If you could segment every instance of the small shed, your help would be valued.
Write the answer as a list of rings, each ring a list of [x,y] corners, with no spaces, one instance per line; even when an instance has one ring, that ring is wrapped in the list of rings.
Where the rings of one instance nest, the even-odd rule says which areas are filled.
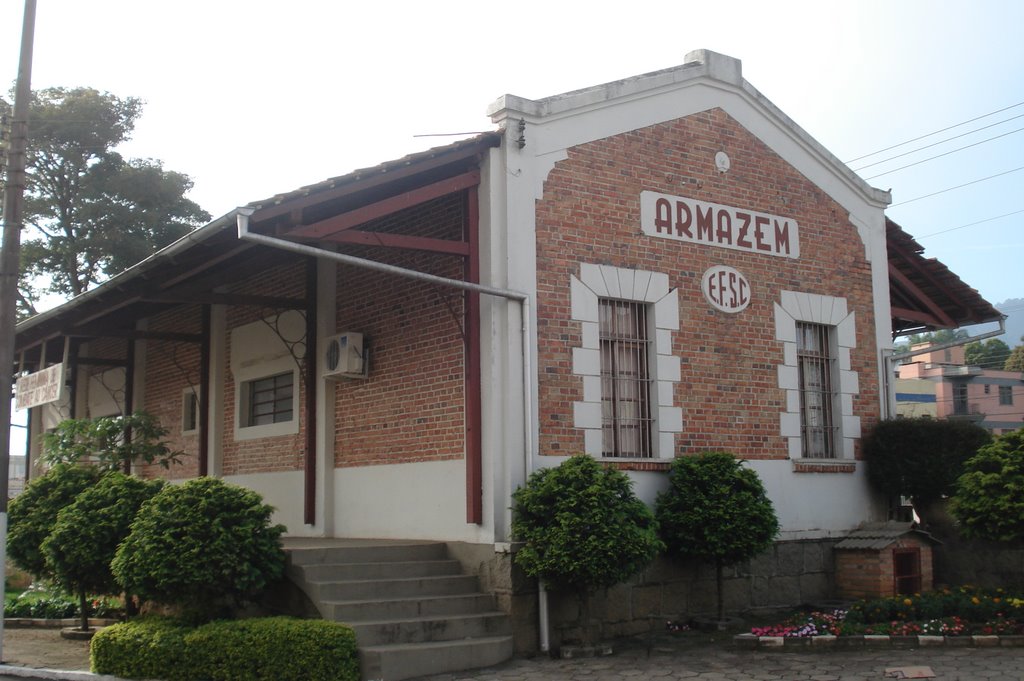
[[[911,522],[888,521],[863,524],[834,546],[835,555],[837,596],[844,599],[876,598],[930,591],[933,587],[933,547],[941,542]]]

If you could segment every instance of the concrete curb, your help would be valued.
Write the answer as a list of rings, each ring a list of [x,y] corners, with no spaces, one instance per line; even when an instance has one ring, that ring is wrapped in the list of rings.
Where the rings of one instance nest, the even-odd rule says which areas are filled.
[[[21,678],[45,680],[76,681],[125,681],[118,677],[107,675],[102,675],[81,671],[72,671],[34,668],[0,664],[0,675],[12,676]]]
[[[870,648],[954,647],[1024,647],[1024,636],[1011,635],[999,636],[974,635],[968,636],[897,636],[875,635],[837,636],[828,635],[808,637],[757,636],[753,634],[740,634],[733,638],[734,646],[744,649],[777,649],[796,650],[837,648],[841,649]]]
[[[4,628],[54,628],[77,627],[80,623],[80,618],[51,619],[33,618],[4,618]],[[107,618],[89,618],[89,623],[91,627],[103,627],[113,625],[122,620]]]

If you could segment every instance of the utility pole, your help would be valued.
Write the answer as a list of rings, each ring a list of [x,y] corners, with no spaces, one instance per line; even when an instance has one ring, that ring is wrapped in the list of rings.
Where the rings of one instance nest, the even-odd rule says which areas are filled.
[[[36,7],[36,0],[25,0],[25,5],[18,75],[16,84],[6,188],[3,203],[3,240],[0,244],[0,583],[5,583],[7,540],[11,418],[11,391],[13,384],[17,286],[19,277],[19,261],[22,224],[22,201],[26,183],[25,176],[29,104],[31,92],[30,82]],[[3,661],[3,618],[0,616],[0,661]]]

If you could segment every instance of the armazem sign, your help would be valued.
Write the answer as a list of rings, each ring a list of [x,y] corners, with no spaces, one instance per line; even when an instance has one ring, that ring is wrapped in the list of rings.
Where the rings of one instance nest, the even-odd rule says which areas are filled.
[[[57,401],[60,397],[63,383],[63,364],[57,364],[34,373],[18,378],[15,386],[16,408],[20,410],[30,408]]]
[[[789,258],[798,258],[800,253],[799,229],[796,221],[791,218],[643,190],[641,194],[641,229],[649,236]]]

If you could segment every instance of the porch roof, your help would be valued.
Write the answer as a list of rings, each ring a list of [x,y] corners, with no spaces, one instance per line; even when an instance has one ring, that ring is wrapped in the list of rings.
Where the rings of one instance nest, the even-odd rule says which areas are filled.
[[[288,300],[213,294],[213,287],[249,276],[264,266],[289,262],[299,256],[236,239],[237,208],[192,232],[102,284],[54,308],[19,323],[16,328],[16,357],[26,350],[30,364],[37,364],[42,342],[66,336],[88,337],[125,336],[133,332],[136,321],[163,309],[186,303],[221,303],[260,304],[287,308]],[[482,152],[501,144],[502,131],[493,131],[362,169],[247,204],[246,208],[255,209],[250,221],[254,230],[280,234],[296,226],[320,220],[325,216],[348,212],[478,168]],[[46,350],[46,363],[62,361],[63,344],[51,343]]]

